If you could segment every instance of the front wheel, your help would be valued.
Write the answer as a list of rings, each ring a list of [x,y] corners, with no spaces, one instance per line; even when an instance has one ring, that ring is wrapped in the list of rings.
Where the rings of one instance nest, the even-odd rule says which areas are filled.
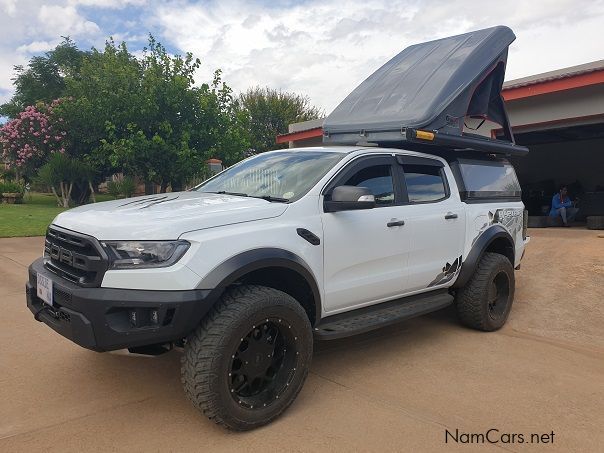
[[[294,400],[301,389],[309,370],[313,347],[311,326],[306,313],[297,301],[287,294],[271,288],[259,286],[240,286],[227,292],[186,341],[182,363],[182,379],[186,395],[198,409],[216,423],[238,431],[248,430],[267,424],[280,415]]]
[[[503,327],[508,317],[513,303],[515,287],[514,270],[508,258],[500,254],[487,252],[482,257],[473,276],[464,287],[457,292],[456,299],[456,305],[458,316],[463,324],[472,328],[485,331],[493,331]]]

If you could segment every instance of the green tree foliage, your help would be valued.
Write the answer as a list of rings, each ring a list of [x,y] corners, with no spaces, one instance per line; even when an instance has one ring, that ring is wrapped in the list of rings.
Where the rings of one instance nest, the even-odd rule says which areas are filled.
[[[35,105],[39,102],[49,104],[54,100],[64,96],[65,92],[65,76],[78,74],[83,59],[87,53],[79,50],[70,38],[64,37],[62,42],[54,49],[41,56],[36,56],[31,59],[27,66],[14,66],[15,76],[13,80],[15,91],[13,98],[7,103],[0,105],[0,114],[12,118],[18,117],[19,112],[23,111],[26,107]]]
[[[107,177],[114,172],[119,172],[161,185],[163,192],[169,184],[173,190],[180,189],[186,181],[205,165],[205,160],[211,157],[220,158],[230,164],[242,159],[243,152],[249,145],[245,128],[245,117],[235,110],[230,88],[223,83],[218,71],[211,84],[194,85],[194,74],[201,63],[190,54],[171,56],[162,45],[150,36],[148,46],[139,59],[129,52],[125,43],[118,45],[109,40],[103,51],[93,50],[83,62],[78,77],[66,77],[67,90],[71,101],[63,103],[61,113],[70,131],[70,150],[74,156],[84,155],[98,171],[99,176]]]
[[[322,110],[312,106],[308,97],[269,88],[254,87],[241,94],[238,99],[241,110],[248,116],[251,146],[256,152],[262,152],[280,147],[275,142],[275,136],[288,132],[288,125],[292,123],[316,119],[323,115]],[[286,147],[285,143],[281,147]]]

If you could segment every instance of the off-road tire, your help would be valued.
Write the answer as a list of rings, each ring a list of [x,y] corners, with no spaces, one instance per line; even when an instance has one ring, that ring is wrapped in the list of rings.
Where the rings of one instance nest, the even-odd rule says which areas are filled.
[[[587,219],[587,228],[591,230],[604,230],[604,216],[588,216]]]
[[[240,431],[250,430],[269,423],[285,411],[298,395],[308,374],[313,348],[312,330],[307,314],[298,302],[286,293],[263,286],[248,285],[236,287],[228,291],[201,322],[199,326],[187,339],[182,360],[181,377],[185,393],[192,403],[212,421],[229,429]],[[229,377],[234,357],[245,335],[258,325],[269,318],[284,324],[290,339],[295,342],[295,367],[287,373],[289,382],[281,393],[265,407],[246,407],[236,400]]]
[[[513,303],[515,283],[513,267],[508,258],[500,254],[487,252],[482,257],[474,274],[464,287],[459,290],[456,295],[456,309],[461,323],[470,328],[485,331],[496,331],[504,325],[508,317]],[[508,287],[508,293],[505,301],[502,294],[502,301],[504,305],[499,307],[501,313],[495,316],[489,306],[489,290],[496,278],[498,283],[505,279],[507,275]]]

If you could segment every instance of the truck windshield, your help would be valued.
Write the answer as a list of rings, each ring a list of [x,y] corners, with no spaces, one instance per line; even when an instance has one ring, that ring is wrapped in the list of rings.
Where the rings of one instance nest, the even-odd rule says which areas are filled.
[[[243,161],[231,167],[196,187],[196,191],[211,193],[222,193],[260,198],[278,202],[288,202],[297,200],[312,188],[345,154],[336,152],[324,152],[295,150],[265,153]]]

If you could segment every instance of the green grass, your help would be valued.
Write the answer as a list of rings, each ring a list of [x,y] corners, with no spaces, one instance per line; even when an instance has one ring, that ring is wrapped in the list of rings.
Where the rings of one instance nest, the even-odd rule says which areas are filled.
[[[25,197],[23,204],[0,204],[0,237],[11,237],[44,236],[47,227],[52,221],[57,214],[66,209],[57,207],[56,199],[53,194],[31,193]],[[97,201],[104,201],[111,200],[112,196],[100,194],[96,196]]]

